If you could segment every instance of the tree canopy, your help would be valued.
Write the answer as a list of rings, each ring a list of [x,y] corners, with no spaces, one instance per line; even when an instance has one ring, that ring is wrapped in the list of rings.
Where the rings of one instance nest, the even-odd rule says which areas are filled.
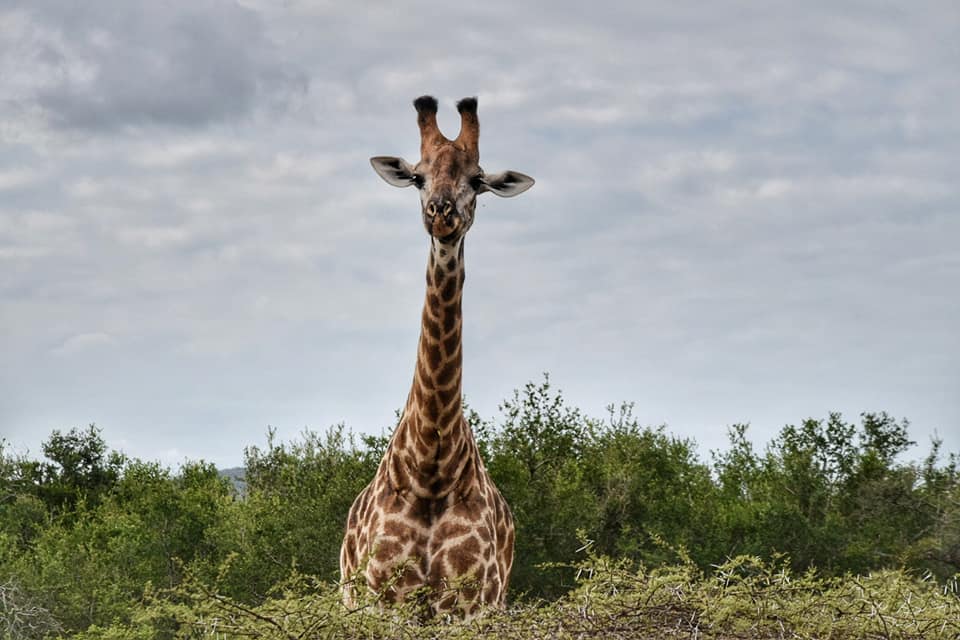
[[[702,459],[694,442],[671,435],[664,426],[641,426],[631,405],[611,406],[605,418],[593,418],[568,405],[547,378],[521,387],[502,404],[499,418],[487,420],[465,406],[488,469],[514,511],[517,529],[512,601],[561,598],[576,586],[574,563],[587,543],[592,552],[652,569],[684,559],[705,572],[729,559],[745,556],[782,564],[798,573],[814,568],[825,577],[896,568],[946,581],[960,571],[960,480],[956,453],[945,454],[935,441],[921,462],[903,459],[911,443],[908,422],[882,413],[865,413],[853,422],[836,413],[787,425],[761,450],[750,438],[748,424],[730,425],[728,446]],[[0,440],[0,579],[8,606],[35,613],[36,637],[132,621],[151,592],[198,581],[237,603],[260,607],[293,575],[308,575],[328,584],[338,579],[338,552],[348,507],[373,475],[387,441],[386,437],[358,437],[340,424],[321,433],[307,430],[292,442],[279,442],[270,430],[264,444],[246,447],[243,489],[203,461],[189,462],[174,470],[112,451],[95,425],[53,432],[43,445],[41,460],[15,454]]]

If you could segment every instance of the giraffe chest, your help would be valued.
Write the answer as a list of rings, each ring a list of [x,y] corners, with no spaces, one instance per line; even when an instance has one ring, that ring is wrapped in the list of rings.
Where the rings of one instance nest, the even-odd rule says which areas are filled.
[[[491,495],[477,489],[436,499],[422,498],[390,490],[378,492],[370,486],[358,499],[359,506],[357,514],[351,513],[351,520],[357,524],[356,531],[348,531],[343,549],[353,549],[354,560],[347,560],[347,567],[358,567],[367,561],[365,573],[368,585],[376,591],[386,588],[390,597],[399,600],[412,590],[426,585],[438,592],[448,592],[453,588],[465,590],[469,600],[493,602],[498,598],[506,581],[499,551],[503,545],[503,535],[498,530],[497,512]],[[490,593],[470,592],[483,584]]]
[[[374,553],[385,561],[389,560],[395,549],[389,543],[394,541],[405,547],[403,551],[425,560],[427,564],[450,562],[457,566],[464,564],[461,556],[468,554],[482,554],[484,547],[493,546],[496,540],[495,514],[488,496],[475,487],[462,494],[452,493],[440,499],[418,497],[410,492],[385,491],[376,502],[381,508],[379,515],[370,518],[368,524],[370,540],[382,547],[387,543],[386,552]]]

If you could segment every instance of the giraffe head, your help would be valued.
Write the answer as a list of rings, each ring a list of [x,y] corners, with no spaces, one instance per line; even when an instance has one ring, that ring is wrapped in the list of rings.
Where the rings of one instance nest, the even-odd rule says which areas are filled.
[[[373,169],[389,184],[399,187],[415,186],[420,192],[423,221],[429,235],[443,243],[455,243],[465,235],[473,223],[477,196],[488,191],[503,197],[512,197],[529,189],[535,183],[532,178],[513,170],[487,175],[479,165],[477,98],[464,98],[456,104],[461,117],[461,131],[455,140],[449,140],[439,130],[436,119],[437,100],[430,96],[422,96],[414,101],[421,138],[421,159],[413,166],[400,157],[381,156],[370,158]]]

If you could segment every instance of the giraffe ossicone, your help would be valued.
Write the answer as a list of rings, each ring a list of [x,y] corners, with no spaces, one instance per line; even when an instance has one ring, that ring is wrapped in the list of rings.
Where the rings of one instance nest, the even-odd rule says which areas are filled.
[[[359,494],[350,509],[340,559],[345,603],[354,603],[359,582],[388,601],[401,602],[416,594],[424,598],[430,614],[448,613],[469,618],[483,605],[504,606],[512,564],[515,534],[512,513],[484,466],[471,430],[462,413],[462,293],[464,281],[464,236],[473,224],[477,195],[489,192],[508,198],[531,188],[535,180],[512,170],[488,175],[479,166],[479,124],[476,98],[465,98],[457,103],[462,128],[454,140],[446,138],[436,125],[437,101],[428,95],[414,100],[421,141],[421,158],[415,165],[392,155],[371,158],[372,167],[389,184],[400,187],[415,186],[420,193],[422,221],[430,237],[425,299],[413,382],[402,415],[371,483]]]

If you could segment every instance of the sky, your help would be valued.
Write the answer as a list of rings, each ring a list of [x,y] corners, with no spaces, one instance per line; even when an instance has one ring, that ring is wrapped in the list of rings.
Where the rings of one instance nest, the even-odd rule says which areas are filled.
[[[367,158],[383,154],[418,160],[419,139],[411,100],[425,93],[440,99],[439,126],[451,137],[458,133],[457,99],[479,96],[481,164],[488,173],[512,169],[534,176],[537,185],[514,200],[482,195],[466,245],[464,392],[470,405],[493,420],[502,401],[546,372],[570,405],[599,418],[610,403],[632,402],[639,421],[696,441],[704,458],[725,444],[728,425],[750,422],[750,436],[762,445],[786,425],[841,410],[850,421],[866,410],[909,419],[918,459],[938,435],[947,451],[960,451],[960,15],[957,2],[637,2],[469,3],[177,0],[159,2],[7,0],[0,7],[0,434],[9,450],[36,456],[51,431],[97,423],[111,448],[171,465],[201,458],[225,467],[241,464],[244,446],[263,445],[269,425],[283,441],[342,422],[357,433],[389,433],[412,381],[428,247],[415,190],[391,188],[373,173]]]

